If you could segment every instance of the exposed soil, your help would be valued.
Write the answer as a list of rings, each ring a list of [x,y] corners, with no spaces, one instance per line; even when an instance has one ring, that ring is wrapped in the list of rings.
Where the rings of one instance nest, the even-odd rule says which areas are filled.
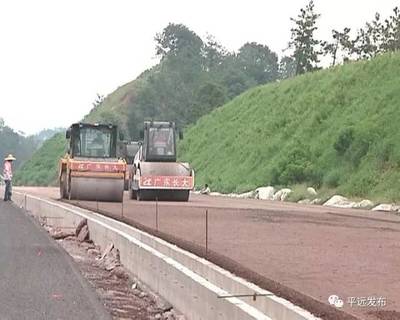
[[[119,203],[103,203],[76,201],[73,204],[96,210],[129,223],[161,237],[201,256],[205,256],[205,213],[208,209],[208,259],[278,295],[287,299],[324,319],[361,319],[376,320],[399,319],[400,303],[400,276],[398,275],[400,263],[400,216],[368,211],[331,208],[256,200],[230,199],[194,195],[189,203],[158,202],[139,202],[126,199],[123,206]],[[386,298],[386,307],[351,307],[348,302],[349,297],[373,297]],[[328,305],[328,297],[334,293],[344,300],[344,307],[340,309]],[[56,191],[52,189],[30,190],[57,199]]]
[[[400,318],[400,313],[395,311],[373,311],[375,312],[370,312],[370,314],[380,320],[399,320]]]
[[[93,286],[106,309],[112,316],[114,320],[126,320],[130,319],[145,320],[184,320],[183,316],[176,313],[173,306],[160,297],[153,293],[137,279],[131,276],[119,263],[118,250],[112,248],[112,252],[117,252],[117,256],[112,259],[116,260],[107,265],[106,260],[102,256],[101,248],[90,242],[83,242],[74,236],[68,236],[57,241],[69,254],[76,262],[80,271],[89,282]],[[51,227],[45,225],[44,220],[41,221],[41,225],[51,234],[54,239],[60,236],[60,230],[55,230]],[[107,270],[107,266],[108,268],[113,270]]]

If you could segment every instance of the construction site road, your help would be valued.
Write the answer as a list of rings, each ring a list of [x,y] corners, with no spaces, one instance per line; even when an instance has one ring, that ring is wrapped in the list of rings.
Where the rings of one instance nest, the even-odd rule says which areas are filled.
[[[72,260],[64,250],[49,237],[47,233],[20,209],[11,202],[0,201],[0,320],[41,320],[45,319],[60,320],[76,319],[85,320],[111,320],[110,315],[105,310],[91,287],[83,278]]]
[[[174,237],[193,244],[194,248],[204,247],[206,242],[206,210],[208,214],[208,249],[233,261],[238,264],[238,274],[280,295],[280,289],[274,282],[329,306],[328,298],[332,295],[336,295],[344,302],[341,310],[360,319],[383,320],[400,319],[400,217],[394,214],[352,209],[343,209],[312,205],[305,205],[249,199],[236,199],[192,194],[189,202],[141,202],[129,200],[126,194],[124,203],[113,203],[74,201],[74,204],[110,214]],[[58,190],[54,188],[22,188],[21,191],[48,198],[58,199]],[[282,294],[288,299],[312,311],[314,307],[307,301],[290,294]],[[221,260],[222,267],[226,267]]]

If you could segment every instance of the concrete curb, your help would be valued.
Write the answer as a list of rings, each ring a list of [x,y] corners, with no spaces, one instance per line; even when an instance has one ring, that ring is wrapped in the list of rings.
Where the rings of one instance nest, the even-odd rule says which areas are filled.
[[[47,223],[56,227],[67,229],[75,228],[83,217],[87,219],[91,238],[94,242],[104,248],[108,243],[113,242],[120,252],[121,262],[129,271],[171,303],[189,319],[209,319],[244,320],[249,319],[278,320],[320,320],[304,309],[298,307],[286,300],[275,296],[270,292],[240,278],[204,259],[200,258],[165,241],[120,222],[93,212],[72,206],[21,193],[15,191],[14,196],[15,202],[39,218],[46,219]],[[228,296],[242,294],[255,294],[253,293],[269,295],[264,297],[258,297],[254,302],[252,297],[238,297],[218,298],[218,296]]]

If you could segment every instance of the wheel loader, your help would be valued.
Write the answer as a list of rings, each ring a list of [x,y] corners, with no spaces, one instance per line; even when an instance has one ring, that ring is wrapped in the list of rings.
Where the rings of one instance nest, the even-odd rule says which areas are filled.
[[[66,137],[69,141],[67,154],[60,160],[59,167],[59,175],[60,197],[64,199],[77,200],[123,202],[124,185],[126,170],[126,161],[117,157],[117,150],[118,130],[116,125],[99,124],[75,123],[66,131]]]
[[[177,162],[176,149],[176,138],[178,131],[174,122],[162,121],[145,121],[143,130],[141,133],[142,142],[135,156],[131,175],[130,196],[131,199],[146,200],[188,201],[190,192],[194,186],[194,172],[188,163],[181,162]],[[183,138],[183,134],[179,131],[179,138]]]

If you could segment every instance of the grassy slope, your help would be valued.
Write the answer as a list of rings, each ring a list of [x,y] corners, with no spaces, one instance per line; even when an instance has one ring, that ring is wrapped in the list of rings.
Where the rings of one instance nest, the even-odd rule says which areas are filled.
[[[186,132],[186,136],[180,147],[181,158],[190,161],[197,171],[197,185],[209,183],[214,190],[239,192],[270,184],[291,185],[301,183],[307,183],[319,186],[324,185],[350,196],[367,196],[390,200],[400,199],[399,187],[400,179],[400,142],[398,134],[400,90],[400,54],[392,54],[379,57],[369,62],[359,62],[294,78],[283,82],[251,89],[221,108],[202,118]]]
[[[91,123],[101,121],[105,121],[108,119],[114,120],[113,122],[117,123],[123,130],[127,132],[126,125],[129,106],[133,105],[138,91],[143,84],[145,80],[145,76],[141,75],[140,77],[116,89],[116,90],[106,97],[102,104],[97,108],[92,109],[90,113],[84,117],[84,121]]]
[[[15,183],[19,185],[27,185],[46,186],[51,184],[55,186],[58,172],[58,163],[60,158],[66,151],[66,142],[64,133],[58,133],[44,143],[42,147],[34,153],[30,161],[26,162],[16,173],[14,179]]]

